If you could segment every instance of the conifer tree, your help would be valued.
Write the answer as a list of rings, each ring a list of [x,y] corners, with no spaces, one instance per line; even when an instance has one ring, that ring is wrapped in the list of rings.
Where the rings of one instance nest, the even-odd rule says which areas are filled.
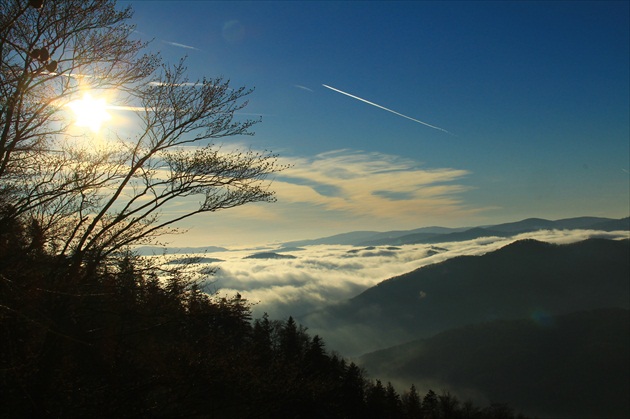
[[[402,407],[402,402],[400,396],[396,391],[394,387],[391,382],[388,382],[385,391],[386,405],[387,417],[393,419],[397,419],[402,418],[403,414]]]
[[[437,395],[433,390],[429,390],[425,395],[422,401],[422,414],[425,419],[439,419],[439,403]]]
[[[421,404],[421,400],[416,388],[414,384],[412,384],[409,390],[403,394],[402,399],[403,410],[406,418],[413,419],[422,419]]]

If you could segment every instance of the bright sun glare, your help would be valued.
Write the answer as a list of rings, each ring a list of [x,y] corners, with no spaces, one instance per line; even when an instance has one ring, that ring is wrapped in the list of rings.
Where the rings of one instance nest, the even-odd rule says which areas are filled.
[[[83,99],[72,101],[68,105],[76,115],[76,125],[82,127],[88,127],[94,132],[98,132],[103,122],[111,119],[111,115],[106,111],[107,107],[105,99],[95,99],[88,93],[84,93]]]

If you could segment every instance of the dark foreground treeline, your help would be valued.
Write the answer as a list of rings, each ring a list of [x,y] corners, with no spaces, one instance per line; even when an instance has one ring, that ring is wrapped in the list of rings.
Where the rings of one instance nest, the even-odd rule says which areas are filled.
[[[360,367],[326,351],[321,337],[311,336],[291,318],[281,322],[265,317],[252,321],[249,303],[239,297],[210,296],[201,291],[190,278],[175,269],[167,272],[144,266],[141,260],[129,254],[85,268],[71,268],[67,260],[57,258],[42,248],[43,238],[36,224],[26,225],[0,217],[0,413],[2,417],[93,417],[334,418],[511,418],[516,416],[506,405],[496,404],[483,408],[460,402],[449,393],[419,395],[413,386],[401,395],[390,385],[368,379]]]

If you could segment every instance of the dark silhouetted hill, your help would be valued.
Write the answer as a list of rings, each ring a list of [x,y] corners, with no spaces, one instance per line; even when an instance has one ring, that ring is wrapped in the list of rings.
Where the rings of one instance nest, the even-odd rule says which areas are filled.
[[[383,244],[388,245],[393,245],[400,244],[395,240],[400,237],[412,234],[418,234],[423,237],[427,238],[449,233],[466,230],[467,228],[426,227],[425,227],[411,230],[379,232],[373,231],[359,231],[340,234],[322,238],[316,239],[295,241],[283,243],[283,247],[303,246],[314,245],[356,245],[360,246],[369,245],[379,245]]]
[[[556,316],[487,322],[449,330],[427,339],[412,342],[363,356],[359,362],[369,373],[400,384],[430,382],[451,389],[491,400],[503,400],[525,414],[542,417],[587,418],[630,418],[630,406],[628,396],[630,392],[630,311],[621,309],[601,309]]]
[[[261,252],[244,257],[244,259],[296,259],[296,257],[292,255],[286,254],[280,254],[272,252]]]
[[[527,317],[534,313],[542,315],[557,315],[577,311],[608,307],[629,308],[630,249],[628,240],[618,241],[599,239],[590,239],[581,242],[565,245],[557,245],[531,240],[517,241],[498,250],[481,256],[461,256],[428,266],[382,282],[348,301],[302,317],[301,322],[324,336],[332,347],[349,356],[367,352],[417,338],[428,337],[451,328],[498,319],[515,319]]]
[[[204,253],[221,252],[229,250],[223,247],[214,246],[192,247],[171,247],[149,246],[142,246],[135,249],[135,251],[137,254],[149,256],[153,255],[172,254],[197,254]]]
[[[594,230],[611,231],[617,231],[630,230],[630,216],[622,219],[616,220],[609,220],[596,223],[589,227]]]
[[[353,245],[369,238],[379,233],[375,231],[354,231],[356,232],[345,233],[327,237],[316,239],[311,239],[287,242],[283,243],[283,247],[298,247],[310,245]]]

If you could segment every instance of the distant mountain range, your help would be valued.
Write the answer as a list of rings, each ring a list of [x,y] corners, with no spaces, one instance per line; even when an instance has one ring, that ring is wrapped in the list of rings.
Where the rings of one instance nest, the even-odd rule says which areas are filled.
[[[302,246],[317,245],[389,246],[408,244],[431,244],[443,242],[465,241],[487,236],[508,237],[522,233],[553,229],[561,230],[570,229],[583,229],[603,231],[617,231],[630,230],[630,218],[616,219],[596,217],[579,217],[553,221],[537,218],[526,219],[521,221],[487,226],[451,228],[435,226],[425,227],[409,230],[398,230],[382,232],[374,231],[356,231],[315,239],[300,240],[282,243],[275,251],[279,252],[298,251]],[[135,249],[138,254],[143,255],[182,254],[194,254],[220,252],[229,251],[224,247],[212,246],[190,247],[182,247],[142,246]]]
[[[630,406],[627,398],[630,388],[630,311],[630,240],[611,240],[594,238],[570,244],[556,245],[529,239],[516,241],[498,250],[479,256],[460,256],[386,280],[349,300],[303,316],[299,319],[311,332],[323,336],[330,348],[349,356],[365,355],[355,359],[371,375],[407,388],[413,383],[420,389],[446,389],[462,399],[471,398],[482,402],[505,402],[519,411],[536,417],[602,417],[621,418],[630,417]],[[528,223],[500,226],[492,231],[511,230],[518,231]]]
[[[423,392],[430,388],[450,391],[463,400],[470,398],[481,404],[504,401],[520,412],[536,417],[630,417],[630,361],[627,355],[630,351],[630,240],[610,240],[603,238],[591,238],[580,242],[559,245],[528,239],[515,241],[495,251],[479,256],[458,256],[384,281],[349,300],[297,317],[301,324],[324,338],[329,349],[354,358],[371,375],[406,389],[413,383]],[[579,217],[552,221],[538,218],[486,226],[459,228],[431,227],[405,231],[357,231],[318,239],[288,242],[273,253],[257,253],[247,258],[294,258],[287,252],[300,251],[302,245],[349,245],[358,247],[347,251],[361,256],[394,255],[400,245],[467,241],[483,237],[511,237],[524,233],[548,230],[630,231],[630,218],[616,219],[593,217]],[[445,249],[435,248],[428,251],[438,253]]]
[[[425,338],[454,327],[498,319],[516,319],[536,315],[559,315],[576,311],[606,307],[630,308],[630,249],[628,240],[589,239],[581,242],[565,245],[557,245],[531,240],[517,241],[498,250],[481,256],[460,256],[407,273],[384,281],[349,300],[300,317],[300,321],[312,331],[322,334],[331,347],[346,355],[356,355],[419,338]]]
[[[509,237],[518,234],[542,230],[558,229],[556,230],[577,229],[608,231],[630,230],[630,218],[615,219],[596,217],[579,217],[552,221],[538,218],[531,218],[515,222],[486,226],[457,228],[435,227],[425,227],[412,230],[380,232],[372,231],[357,231],[311,240],[294,241],[283,243],[282,247],[293,247],[313,245],[346,245],[371,246],[413,244],[427,244],[443,242],[464,241],[488,236]]]

